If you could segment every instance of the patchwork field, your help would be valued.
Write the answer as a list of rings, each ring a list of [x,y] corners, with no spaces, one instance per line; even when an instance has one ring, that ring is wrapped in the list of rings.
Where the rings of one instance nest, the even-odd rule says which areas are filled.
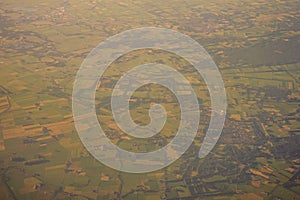
[[[126,200],[187,199],[300,199],[299,157],[300,131],[300,59],[299,55],[300,25],[300,4],[297,0],[282,1],[276,0],[246,1],[230,0],[226,1],[216,0],[211,1],[197,0],[133,1],[90,0],[86,1],[70,0],[61,1],[55,0],[47,1],[16,0],[0,2],[0,164],[0,200],[41,199],[88,199],[102,200],[111,199]],[[211,56],[219,68],[225,85],[227,98],[227,112],[225,124],[221,137],[212,152],[204,158],[198,159],[198,153],[212,115],[209,91],[203,79],[186,60],[172,53],[157,49],[145,49],[129,52],[112,62],[99,82],[97,89],[95,103],[98,120],[107,136],[114,144],[127,151],[140,152],[154,151],[168,144],[175,136],[180,123],[181,112],[178,101],[174,94],[165,87],[155,84],[144,85],[134,92],[130,102],[130,115],[137,125],[147,125],[151,121],[148,113],[150,106],[156,103],[163,105],[167,112],[167,121],[159,134],[147,139],[136,138],[122,132],[114,120],[111,109],[111,97],[114,86],[124,73],[139,65],[147,63],[158,63],[167,65],[179,71],[191,84],[198,98],[201,115],[198,133],[191,147],[176,161],[166,168],[149,173],[139,174],[124,173],[112,169],[96,160],[84,147],[75,129],[72,112],[72,90],[77,71],[89,52],[107,38],[123,31],[142,27],[162,27],[182,32],[201,44]],[[172,151],[167,156],[173,157]]]

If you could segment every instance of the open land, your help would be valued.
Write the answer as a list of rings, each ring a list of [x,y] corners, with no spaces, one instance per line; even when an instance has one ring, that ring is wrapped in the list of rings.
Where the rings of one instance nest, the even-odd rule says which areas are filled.
[[[282,1],[278,0],[245,1],[231,0],[226,1],[182,0],[151,1],[147,0],[133,1],[89,0],[85,1],[73,0],[57,1],[14,0],[0,2],[0,141],[0,199],[88,199],[100,200],[111,199],[138,200],[166,199],[170,200],[189,199],[300,199],[300,122],[300,11],[300,2],[295,0]],[[227,115],[224,129],[218,144],[208,156],[202,159],[196,158],[210,120],[210,99],[206,84],[189,63],[176,55],[159,50],[151,49],[134,51],[122,56],[112,63],[102,77],[96,96],[96,109],[99,121],[108,137],[115,144],[128,151],[141,152],[154,151],[169,143],[176,134],[179,122],[180,111],[176,97],[167,89],[156,84],[142,86],[132,96],[130,105],[131,115],[136,124],[145,125],[149,123],[148,111],[151,103],[161,103],[169,113],[165,126],[160,133],[145,141],[127,135],[121,131],[114,121],[111,110],[110,101],[113,87],[123,73],[138,65],[157,62],[170,66],[181,72],[192,85],[198,97],[201,113],[201,121],[195,141],[184,155],[171,165],[161,170],[144,174],[131,174],[118,172],[100,163],[89,154],[80,141],[73,123],[71,101],[73,83],[78,69],[86,56],[99,42],[122,31],[146,26],[170,28],[188,35],[201,44],[210,54],[220,69],[226,89],[227,97]]]

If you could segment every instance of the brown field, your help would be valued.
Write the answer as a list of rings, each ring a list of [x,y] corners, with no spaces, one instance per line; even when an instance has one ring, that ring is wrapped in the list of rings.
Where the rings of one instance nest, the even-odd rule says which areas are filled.
[[[40,128],[38,128],[27,130],[23,127],[22,126],[13,128],[7,129],[5,129],[1,132],[3,132],[3,139],[9,139],[23,137],[30,136],[34,136],[41,135],[42,133],[42,129]]]
[[[4,112],[9,109],[10,105],[9,100],[7,96],[3,97],[0,97],[0,113]]]
[[[4,141],[5,140],[0,140],[0,151],[1,151],[5,150]]]
[[[31,136],[36,136],[41,135],[43,134],[41,125],[39,124],[35,124],[24,126],[14,126],[14,121],[12,118],[4,120],[0,123],[3,128],[2,132],[3,136],[3,139],[9,139],[22,137]],[[73,130],[74,128],[73,123],[73,119],[69,117],[71,116],[66,116],[66,120],[60,122],[54,123],[44,124],[43,126],[51,130],[51,135],[59,135],[63,133],[67,133]],[[49,117],[53,117],[55,116],[51,116]]]
[[[71,118],[68,119],[60,122],[54,123],[45,124],[42,126],[44,126],[50,130],[51,130],[51,135],[58,135],[71,132],[73,129],[74,131],[73,119]]]

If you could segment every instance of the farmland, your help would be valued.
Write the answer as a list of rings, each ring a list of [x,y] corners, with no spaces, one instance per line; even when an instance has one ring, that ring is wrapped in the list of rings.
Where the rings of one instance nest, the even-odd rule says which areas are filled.
[[[130,0],[122,1],[96,0],[80,1],[76,0],[52,1],[15,0],[0,2],[0,164],[0,199],[8,200],[39,199],[122,199],[126,200],[137,199],[141,200],[164,199],[172,200],[183,199],[300,199],[300,178],[299,174],[300,162],[299,156],[300,132],[300,45],[300,4],[297,0],[281,1],[277,0],[245,1],[230,0],[226,1],[182,0],[151,1],[147,0],[136,1]],[[224,82],[227,98],[227,112],[225,124],[221,137],[212,152],[201,160],[197,156],[211,117],[211,105],[209,93],[204,81],[188,61],[172,53],[156,49],[147,49],[132,51],[120,57],[110,65],[103,75],[96,92],[95,106],[98,120],[108,138],[122,149],[135,152],[147,152],[157,150],[169,143],[175,136],[179,125],[180,111],[178,100],[170,90],[157,84],[147,84],[135,91],[130,101],[130,113],[134,121],[140,125],[147,125],[150,121],[148,110],[153,103],[160,103],[167,111],[168,119],[160,133],[148,139],[135,138],[121,131],[113,118],[110,104],[113,87],[124,73],[136,66],[148,63],[159,63],[167,65],[179,71],[191,84],[198,98],[201,114],[199,129],[193,144],[179,159],[164,169],[144,174],[134,174],[119,172],[106,166],[95,159],[84,147],[75,128],[72,113],[72,91],[77,71],[88,53],[102,41],[109,37],[126,30],[140,27],[162,27],[182,32],[200,43],[212,57],[218,66]]]

